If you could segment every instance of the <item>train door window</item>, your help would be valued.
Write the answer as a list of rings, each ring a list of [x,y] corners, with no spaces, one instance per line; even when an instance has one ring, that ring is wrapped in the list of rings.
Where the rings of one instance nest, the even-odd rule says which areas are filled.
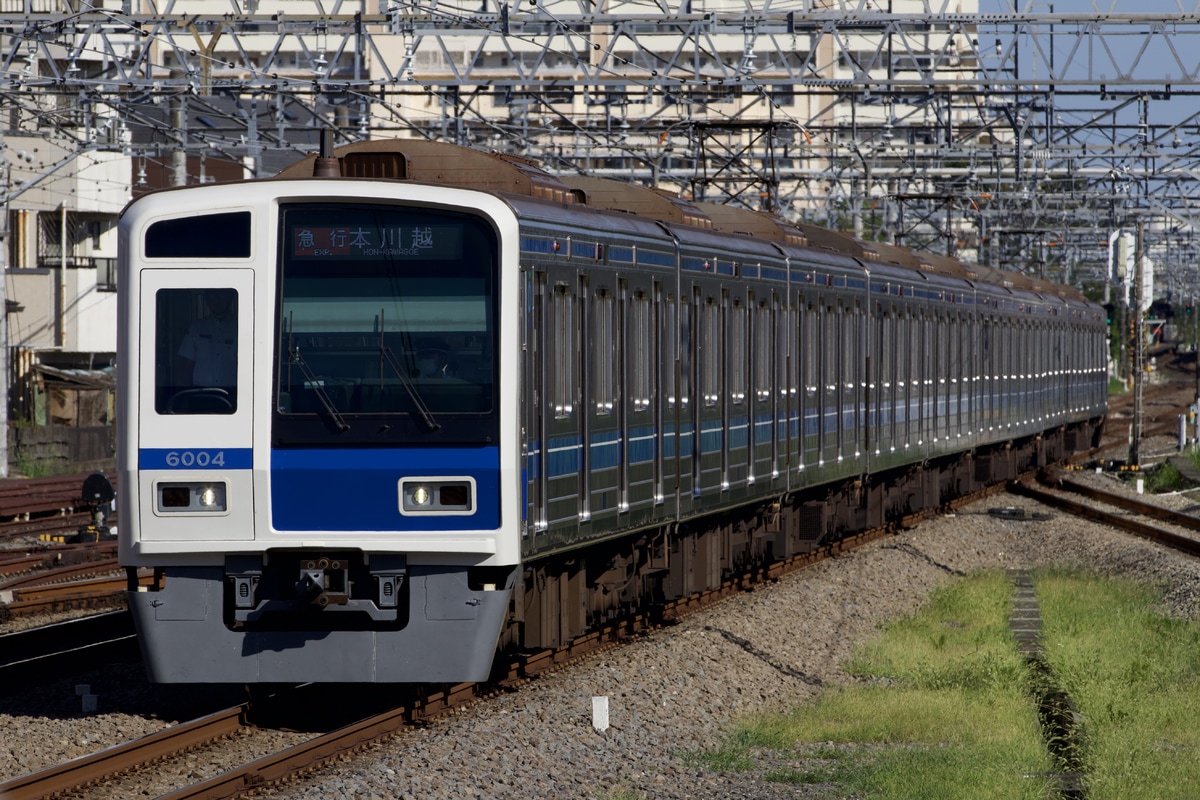
[[[1007,319],[1001,319],[1000,324],[1000,337],[999,341],[1000,365],[999,373],[1001,377],[999,404],[1001,415],[999,422],[1001,427],[1008,422],[1008,416],[1010,408],[1009,394],[1011,390],[1010,374],[1012,359],[1011,355],[1013,346],[1013,331],[1012,326]]]
[[[937,346],[933,339],[933,331],[932,322],[926,309],[921,309],[919,318],[920,336],[919,351],[921,355],[919,360],[918,389],[920,401],[919,413],[921,422],[918,431],[918,444],[923,444],[931,437],[932,407],[933,401],[932,392],[933,354]]]
[[[681,355],[679,351],[680,329],[677,312],[677,307],[674,296],[668,294],[661,318],[662,324],[663,385],[667,408],[675,408],[679,390],[677,386],[677,373]]]
[[[783,324],[770,324],[771,329],[775,332],[775,343],[774,386],[779,387],[775,399],[774,429],[771,436],[773,447],[776,475],[779,468],[779,445],[781,441],[784,445],[784,460],[791,451],[792,432],[791,427],[791,413],[795,391],[795,385],[790,373],[791,336],[790,332],[795,330],[796,321],[793,307],[787,300],[776,297],[774,301],[775,311],[774,319]],[[784,426],[779,431],[779,425]]]
[[[882,443],[878,440],[885,438],[890,442],[893,438],[894,417],[892,399],[892,390],[894,379],[894,341],[893,318],[884,304],[879,304],[877,311],[878,327],[878,349],[876,373],[877,377],[876,384],[877,388],[874,394],[877,411],[872,415],[877,429],[875,436],[875,451],[880,452]]]
[[[1008,369],[1009,361],[1008,354],[1011,343],[1011,331],[1006,319],[1000,318],[996,323],[997,337],[995,341],[996,365],[995,373],[997,377],[996,388],[996,425],[998,429],[1003,428],[1006,419],[1007,407],[1006,401],[1008,386]]]
[[[734,404],[745,404],[747,392],[747,373],[748,337],[746,304],[740,299],[735,299],[732,303],[729,360],[729,385],[730,401]]]
[[[770,464],[773,473],[777,475],[779,431],[778,426],[778,396],[774,390],[777,359],[776,336],[774,332],[778,326],[778,296],[773,296],[769,305],[766,301],[759,304],[755,326],[755,338],[758,343],[754,383],[754,393],[757,400],[763,404],[763,411],[770,419],[770,428],[765,431],[765,441],[771,443]]]
[[[762,402],[769,401],[772,396],[772,371],[774,362],[773,341],[772,333],[774,329],[773,308],[765,301],[756,306],[754,322],[754,358],[753,391],[755,400]]]
[[[679,361],[677,393],[680,408],[685,410],[689,407],[691,390],[695,383],[692,372],[695,361],[696,334],[694,321],[698,312],[694,311],[692,305],[687,303],[681,296],[679,306],[679,327],[673,335],[678,336],[676,350]]]
[[[560,285],[555,287],[553,299],[553,316],[552,329],[554,333],[553,343],[554,351],[554,418],[562,419],[571,417],[573,412],[575,385],[575,358],[577,353],[574,317],[573,297],[568,286]]]
[[[629,312],[630,294],[627,280],[621,278],[618,282],[618,290],[615,306],[615,318],[616,335],[613,396],[619,445],[618,466],[618,507],[620,512],[627,512],[629,508],[629,475],[628,440],[625,436],[629,429],[629,408],[626,401],[629,383],[629,358],[630,316]]]
[[[619,342],[615,335],[614,324],[614,305],[612,293],[606,288],[601,288],[594,295],[593,341],[599,344],[592,350],[593,368],[593,395],[596,415],[611,415],[614,408],[615,394],[614,367],[619,358],[618,352]]]
[[[578,428],[581,445],[581,455],[578,482],[578,516],[581,521],[590,520],[593,453],[592,446],[592,415],[586,412],[595,396],[593,374],[588,365],[596,358],[595,348],[581,349],[582,341],[594,329],[590,317],[597,310],[589,305],[589,285],[587,276],[579,274],[575,302],[576,324],[571,333],[571,345],[579,352],[578,365],[578,387],[579,406],[581,410]]]
[[[702,308],[701,335],[701,388],[704,406],[711,407],[717,406],[719,401],[721,380],[720,369],[720,308],[715,299],[709,297]]]
[[[984,318],[978,321],[980,332],[980,349],[978,354],[979,371],[977,376],[979,387],[975,394],[979,398],[977,422],[979,433],[985,431],[991,417],[992,361],[993,355],[991,343],[992,339],[992,322],[990,318]]]
[[[536,466],[530,470],[530,517],[534,531],[544,531],[547,527],[547,428],[545,410],[546,398],[546,336],[545,302],[547,275],[543,272],[530,273],[526,285],[531,312],[527,321],[527,341],[531,404],[529,408],[531,413],[528,437],[536,439]],[[522,536],[528,536],[531,531],[525,528]]]
[[[822,348],[818,332],[819,315],[815,304],[810,303],[803,309],[802,331],[802,345],[800,351],[802,355],[802,381],[804,388],[803,406],[801,419],[802,433],[805,437],[815,435],[819,432],[819,397],[818,390],[820,379],[818,368]]]
[[[912,349],[907,337],[907,321],[903,308],[893,307],[891,314],[892,318],[893,346],[892,394],[893,436],[893,449],[896,445],[905,443],[907,408],[907,388],[906,371],[907,359]]]
[[[947,347],[948,413],[949,415],[948,434],[961,434],[962,397],[961,393],[962,359],[962,345],[961,334],[962,322],[961,315],[951,314],[948,319],[946,333]]]
[[[822,388],[820,425],[822,457],[824,456],[826,446],[832,443],[836,445],[838,433],[836,414],[838,403],[839,362],[842,354],[838,342],[840,333],[839,326],[839,307],[828,305],[824,299],[820,303],[821,313],[821,341],[824,345],[821,349],[821,370],[820,375]]]
[[[770,389],[772,362],[772,329],[771,306],[764,301],[748,308],[750,328],[749,335],[753,344],[750,364],[751,372],[749,389],[752,399],[748,416],[747,477],[752,481],[756,476],[757,445],[760,440],[764,444],[771,443],[770,468],[774,471],[776,431],[772,429],[759,433],[757,420],[768,415],[774,426],[773,395]]]
[[[647,396],[653,415],[653,429],[658,432],[654,454],[654,497],[656,504],[664,502],[663,490],[664,480],[664,416],[662,406],[658,401],[659,393],[659,364],[674,375],[674,361],[663,346],[664,339],[658,326],[659,316],[665,313],[663,288],[661,282],[654,282],[652,301],[647,303],[649,313],[647,339],[648,345],[642,356],[646,364],[648,379]]]
[[[156,346],[155,411],[160,414],[234,414],[237,408],[238,328],[237,291],[231,288],[173,289],[163,288],[156,293]]]
[[[951,339],[948,335],[948,327],[947,316],[944,311],[940,311],[935,318],[937,345],[937,362],[934,377],[934,386],[937,400],[935,416],[935,439],[948,438],[947,427],[949,423],[949,400],[950,384],[948,378],[948,372],[950,361]]]
[[[859,340],[859,310],[857,301],[843,307],[842,365],[841,380],[843,395],[840,406],[843,411],[843,444],[850,448],[842,454],[858,454],[857,438],[859,429],[860,397],[859,388],[861,379],[862,352]]]
[[[627,359],[630,376],[630,391],[632,395],[632,409],[637,412],[651,408],[650,385],[652,369],[652,359],[650,313],[650,302],[645,292],[637,291],[632,297],[630,316],[630,339]]]
[[[835,392],[833,397],[835,416],[833,422],[836,427],[837,443],[837,454],[840,458],[846,454],[846,446],[849,440],[849,422],[847,413],[853,394],[847,389],[853,380],[854,360],[850,347],[852,335],[852,310],[839,300],[836,313],[836,332],[833,340],[835,348],[838,352],[834,378]]]
[[[692,358],[691,367],[681,370],[681,380],[690,382],[688,387],[681,386],[681,401],[686,405],[689,395],[688,388],[694,385],[701,396],[701,402],[692,407],[689,421],[690,429],[692,476],[691,490],[693,497],[699,496],[701,489],[701,417],[705,404],[703,394],[703,375],[692,375],[692,369],[703,373],[702,363],[707,350],[700,352],[704,340],[705,318],[702,303],[702,289],[693,285],[691,303],[682,310],[684,336],[682,350],[685,358]]]

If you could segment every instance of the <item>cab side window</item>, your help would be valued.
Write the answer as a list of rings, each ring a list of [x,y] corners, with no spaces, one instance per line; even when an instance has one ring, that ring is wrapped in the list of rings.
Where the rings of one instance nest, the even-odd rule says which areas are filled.
[[[237,293],[235,289],[212,288],[208,289],[161,289],[156,294],[155,407],[157,413],[166,415],[185,414],[193,415],[234,414],[237,407]]]

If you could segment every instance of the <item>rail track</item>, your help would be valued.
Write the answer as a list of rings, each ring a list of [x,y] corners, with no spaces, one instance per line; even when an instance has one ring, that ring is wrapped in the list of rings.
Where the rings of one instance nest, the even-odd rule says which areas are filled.
[[[243,705],[211,714],[129,742],[0,784],[0,795],[7,800],[36,800],[57,795],[112,778],[130,770],[151,765],[162,760],[191,750],[237,732],[247,725],[245,718],[248,706]]]
[[[29,587],[7,589],[0,585],[0,622],[20,617],[51,614],[69,611],[124,607],[127,579],[124,574],[71,580],[67,582],[44,583],[40,581]],[[116,558],[84,568],[68,568],[64,571],[74,577],[83,569],[88,574],[118,570]],[[151,571],[146,571],[138,577],[143,585],[149,585],[153,578]],[[43,579],[58,575],[56,570],[37,577]]]
[[[221,774],[162,796],[171,800],[232,798],[242,796],[262,786],[283,782],[415,726],[419,726],[611,648],[632,638],[671,624],[736,595],[916,525],[922,519],[967,505],[1005,489],[999,484],[953,502],[832,543],[804,555],[773,563],[731,578],[719,588],[690,596],[609,624],[562,647],[530,654],[517,654],[498,662],[490,683],[413,687],[409,695],[390,708]],[[305,706],[286,692],[278,697],[260,700],[183,724],[177,737],[173,728],[70,762],[0,783],[0,797],[10,800],[48,796],[107,781],[220,740],[264,717],[271,720],[279,710]]]
[[[1043,473],[1037,481],[1029,477],[1012,483],[1010,491],[1074,515],[1086,518],[1162,544],[1192,556],[1200,556],[1200,518],[1121,495],[1087,486],[1057,472]]]
[[[85,497],[85,485],[93,480],[91,475],[67,475],[48,478],[0,480],[0,623],[22,616],[92,608],[103,608],[124,602],[119,579],[97,577],[119,571],[116,559],[117,543],[108,537],[108,523],[116,519],[96,497]]]
[[[20,478],[0,481],[0,541],[31,535],[73,533],[91,520],[92,503],[84,497],[82,487],[89,474],[73,474],[42,478]],[[115,485],[115,475],[107,474],[108,480]]]
[[[117,546],[115,541],[93,543],[50,545],[33,549],[0,551],[0,576],[5,577],[0,583],[0,590],[11,587],[7,585],[15,579],[9,576],[20,575],[77,564],[87,564],[116,557]]]
[[[762,567],[727,581],[724,586],[612,623],[561,648],[520,655],[496,667],[491,683],[415,688],[411,695],[391,708],[215,776],[164,795],[171,799],[240,797],[266,785],[282,783],[394,735],[500,693],[711,606],[727,598],[864,545],[916,524],[920,518],[963,506],[1006,488],[999,486],[939,508],[845,539],[808,554]],[[0,783],[0,797],[16,800],[69,792],[88,785],[101,787],[118,776],[159,763],[250,729],[271,704],[262,701],[235,707],[54,767]],[[1007,489],[1048,504],[1161,542],[1200,555],[1200,539],[1169,528],[1200,533],[1200,520],[1126,498],[1090,490],[1056,473],[1040,486],[1028,475]],[[1146,433],[1171,434],[1178,424],[1173,416],[1168,421],[1150,421]],[[1130,512],[1156,519],[1163,525],[1153,525],[1130,517]],[[1095,504],[1111,499],[1115,511],[1105,512]],[[1067,491],[1081,492],[1091,503],[1072,499]],[[275,700],[285,706],[291,702],[286,694]]]

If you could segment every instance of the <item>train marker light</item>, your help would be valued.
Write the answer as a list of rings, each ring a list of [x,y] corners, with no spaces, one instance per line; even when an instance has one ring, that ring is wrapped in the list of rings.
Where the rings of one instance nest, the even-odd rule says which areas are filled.
[[[227,485],[222,482],[208,483],[164,482],[155,484],[156,505],[155,512],[159,514],[166,513],[226,512],[228,508],[227,501]]]
[[[470,515],[476,512],[476,487],[475,480],[468,476],[442,476],[436,477],[407,478],[399,480],[399,510],[402,515],[416,514],[425,515]]]

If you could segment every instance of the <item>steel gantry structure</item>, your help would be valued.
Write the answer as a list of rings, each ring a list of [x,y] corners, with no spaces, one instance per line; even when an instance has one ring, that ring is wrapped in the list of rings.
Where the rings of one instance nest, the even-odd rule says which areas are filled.
[[[0,0],[0,93],[5,142],[0,184],[4,205],[85,153],[114,152],[128,158],[135,192],[148,173],[174,183],[263,173],[316,147],[318,128],[333,127],[342,141],[393,135],[430,137],[527,156],[553,172],[585,172],[642,181],[700,199],[735,202],[887,240],[1071,281],[1104,278],[1111,230],[1144,223],[1146,250],[1183,290],[1195,291],[1200,132],[1200,6],[1146,2],[1135,13],[1115,1],[1062,3],[893,0],[468,0]]]

